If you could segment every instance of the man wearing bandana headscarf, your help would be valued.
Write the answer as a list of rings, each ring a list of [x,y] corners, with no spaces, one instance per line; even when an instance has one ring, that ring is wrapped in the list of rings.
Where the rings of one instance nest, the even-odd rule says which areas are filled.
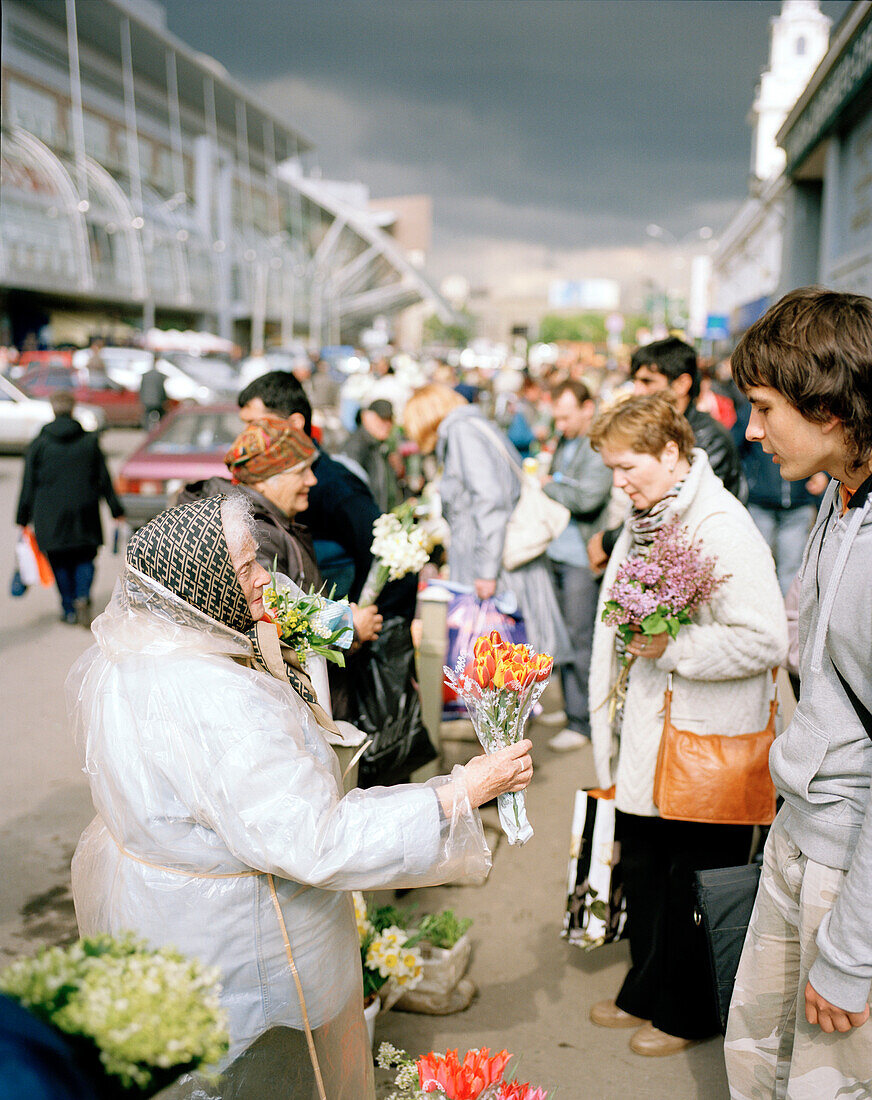
[[[240,502],[214,496],[165,512],[139,531],[128,545],[126,562],[107,610],[93,623],[97,644],[74,665],[66,686],[97,816],[82,836],[73,861],[73,892],[81,935],[131,930],[155,945],[169,944],[222,970],[233,1063],[220,1093],[226,1098],[264,1100],[275,1095],[336,1100],[369,1100],[373,1097],[372,1062],[365,1032],[357,929],[349,891],[473,879],[487,870],[490,860],[476,807],[502,791],[524,789],[532,773],[528,740],[488,757],[480,756],[429,783],[351,792],[343,798],[336,760],[305,702],[263,646],[274,630],[258,623],[267,575],[255,559],[255,544]],[[266,1062],[241,1054],[261,1035]]]

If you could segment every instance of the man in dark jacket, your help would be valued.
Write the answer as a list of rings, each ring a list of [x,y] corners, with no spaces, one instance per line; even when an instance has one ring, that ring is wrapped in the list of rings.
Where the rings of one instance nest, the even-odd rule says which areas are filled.
[[[669,389],[674,397],[678,410],[683,413],[694,432],[697,446],[706,451],[713,470],[728,490],[745,503],[747,499],[747,487],[744,481],[741,463],[735,443],[727,430],[710,416],[695,406],[700,390],[700,378],[696,350],[675,336],[639,347],[634,353],[631,360],[630,372],[636,394],[648,394]]]
[[[166,409],[167,395],[165,385],[165,375],[153,364],[150,369],[143,374],[140,385],[140,400],[144,408],[143,428],[149,430],[156,425],[163,416]]]
[[[63,621],[89,627],[91,619],[91,588],[94,576],[94,559],[103,539],[99,508],[100,500],[105,499],[114,518],[120,521],[125,513],[113,489],[110,476],[96,434],[86,432],[73,417],[74,397],[67,391],[58,391],[49,398],[56,418],[43,428],[26,452],[22,485],[18,503],[16,523],[22,527],[32,524],[38,546],[49,560],[61,598]]]
[[[631,358],[630,373],[636,394],[648,394],[668,390],[673,396],[678,410],[682,412],[693,430],[697,447],[705,451],[713,470],[727,489],[743,503],[747,503],[748,491],[737,447],[729,432],[709,415],[695,406],[701,388],[696,350],[675,336],[638,347]],[[591,568],[598,572],[603,571],[617,540],[620,528],[612,528],[594,536],[587,545]]]
[[[342,453],[359,464],[367,476],[369,487],[381,512],[387,512],[402,502],[402,493],[395,468],[396,454],[390,441],[394,426],[394,416],[392,404],[387,399],[377,399],[359,413],[360,425],[342,446]]]
[[[320,571],[330,584],[336,584],[336,598],[346,595],[352,603],[358,600],[372,561],[372,524],[381,513],[371,492],[364,482],[341,463],[320,450],[311,470],[318,481],[310,491],[306,522],[314,541]],[[299,381],[289,372],[275,371],[259,376],[239,393],[240,417],[247,422],[269,414],[284,417],[292,427],[311,435],[312,408]],[[400,615],[410,621],[414,615],[417,591],[417,576],[412,575],[385,586],[378,601],[379,609],[386,619],[392,615]]]

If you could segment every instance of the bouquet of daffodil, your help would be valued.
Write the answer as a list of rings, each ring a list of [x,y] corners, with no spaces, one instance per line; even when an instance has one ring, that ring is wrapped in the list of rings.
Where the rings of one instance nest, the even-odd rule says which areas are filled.
[[[364,1004],[370,1003],[389,984],[395,1001],[404,991],[412,989],[422,980],[423,968],[421,952],[415,945],[420,938],[394,923],[387,923],[397,915],[393,907],[382,907],[369,912],[362,894],[356,891],[353,895],[363,969],[364,991]]]
[[[334,600],[322,592],[311,589],[306,593],[281,574],[271,571],[271,585],[264,590],[263,598],[268,618],[275,624],[281,641],[295,651],[304,670],[308,656],[317,655],[340,666],[345,664],[344,655],[338,650],[350,647],[353,637],[352,612],[347,600]]]
[[[394,1085],[395,1091],[387,1100],[422,1100],[426,1097],[444,1100],[547,1100],[547,1094],[543,1089],[515,1080],[505,1080],[504,1073],[512,1055],[505,1050],[491,1056],[488,1048],[468,1050],[461,1061],[457,1048],[444,1054],[431,1052],[414,1060],[405,1052],[388,1043],[382,1043],[377,1054],[377,1065],[383,1069],[397,1069]]]
[[[77,941],[70,946],[43,948],[33,957],[18,960],[0,972],[0,989],[50,1026],[64,1033],[83,1058],[96,1064],[95,1053],[115,1095],[146,1096],[163,1089],[182,1073],[219,1062],[229,1047],[225,1012],[219,1005],[220,984],[218,968],[206,967],[168,947],[152,949],[129,934],[118,938],[105,935]]]
[[[472,660],[465,654],[461,654],[454,669],[443,668],[446,681],[464,701],[477,736],[486,752],[491,753],[521,740],[531,711],[544,690],[552,671],[553,661],[551,655],[535,653],[528,645],[505,643],[497,630],[479,638],[474,643]],[[524,792],[499,794],[497,802],[501,824],[510,844],[523,844],[534,834],[526,815]]]
[[[423,525],[416,522],[416,511],[414,503],[408,502],[378,517],[373,524],[373,541],[371,547],[373,561],[361,592],[359,606],[364,607],[375,603],[386,583],[420,571],[426,563],[432,548],[430,535]]]

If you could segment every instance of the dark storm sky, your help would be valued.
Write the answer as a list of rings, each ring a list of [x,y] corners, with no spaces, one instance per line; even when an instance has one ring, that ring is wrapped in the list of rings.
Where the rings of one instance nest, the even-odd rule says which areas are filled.
[[[645,242],[645,225],[656,221],[679,238],[704,224],[721,228],[746,193],[751,134],[746,122],[758,76],[768,59],[768,23],[781,4],[756,0],[261,0],[166,0],[169,27],[192,47],[213,55],[238,79],[259,90],[272,108],[316,143],[324,175],[363,180],[375,196],[424,192],[434,196],[434,273],[460,269],[473,278],[492,279],[503,263],[528,263],[563,274],[578,256],[604,257],[630,256]],[[835,23],[849,5],[843,0],[824,0],[820,7]]]

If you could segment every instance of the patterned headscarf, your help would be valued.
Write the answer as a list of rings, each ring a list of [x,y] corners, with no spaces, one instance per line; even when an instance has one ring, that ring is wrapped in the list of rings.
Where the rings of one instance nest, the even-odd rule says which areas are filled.
[[[214,496],[165,511],[137,532],[127,544],[126,560],[132,567],[156,581],[204,614],[243,634],[252,629],[253,619],[232,562],[221,519],[221,505],[225,497]]]
[[[249,423],[245,430],[239,435],[225,455],[224,461],[234,478],[245,484],[251,484],[265,480],[312,458],[316,453],[316,446],[306,434],[290,426],[287,421],[277,417],[267,415]]]
[[[167,510],[135,533],[127,545],[126,560],[131,567],[155,581],[201,613],[246,636],[252,647],[251,664],[256,668],[291,686],[309,707],[322,728],[338,733],[331,718],[319,705],[311,682],[292,655],[290,664],[284,660],[275,625],[265,621],[254,622],[234,568],[224,532],[220,508],[226,497],[217,495]]]

